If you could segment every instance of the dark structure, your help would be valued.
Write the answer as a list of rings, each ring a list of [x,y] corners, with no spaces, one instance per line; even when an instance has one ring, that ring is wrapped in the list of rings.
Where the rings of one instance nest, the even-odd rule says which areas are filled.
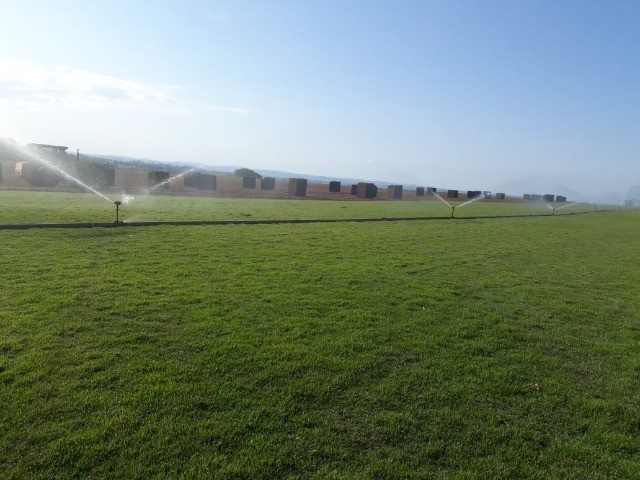
[[[55,187],[62,179],[62,175],[56,172],[46,168],[44,166],[35,164],[31,162],[20,162],[15,164],[15,174],[23,179],[33,186],[42,187]]]
[[[217,186],[217,179],[216,175],[211,174],[207,174],[200,172],[194,172],[190,174],[184,176],[184,187],[196,188],[200,190],[216,190]]]
[[[256,177],[252,176],[243,176],[243,188],[248,189],[255,189],[256,187]]]
[[[483,192],[479,191],[467,191],[467,199],[473,199],[481,196]]]
[[[102,189],[115,186],[115,168],[109,165],[89,162],[82,162],[77,165],[78,178],[85,184],[98,189]]]
[[[216,175],[201,173],[200,176],[200,180],[198,184],[198,188],[202,190],[217,190],[217,179]]]
[[[341,190],[341,182],[339,181],[330,181],[329,186],[329,191],[332,192],[338,192],[338,194]]]
[[[459,193],[458,190],[448,190],[447,197],[450,198],[458,198]]]
[[[360,198],[370,199],[374,198],[377,194],[377,188],[374,183],[360,182],[357,186],[357,197]]]
[[[427,187],[426,190],[426,195],[429,196],[433,196],[436,191],[436,188],[434,187]]]
[[[483,198],[487,199],[491,199],[492,197],[492,192],[490,191],[483,191],[482,194]]]
[[[200,172],[191,172],[193,173],[186,174],[184,177],[184,186],[188,188],[198,188],[199,180],[199,178],[201,174]]]
[[[150,171],[148,174],[148,183],[150,187],[160,186],[163,188],[169,188],[169,182],[166,181],[170,179],[170,173],[167,171]],[[161,183],[166,182],[165,185]]]
[[[416,196],[424,196],[425,194],[425,188],[423,187],[417,187],[416,190]]]
[[[555,201],[558,202],[563,203],[567,202],[567,198],[566,196],[558,195],[555,197]]]
[[[388,188],[389,199],[401,200],[403,195],[403,186],[401,185],[389,185]]]
[[[64,177],[54,170],[46,167],[39,162],[33,162],[29,157],[25,156],[24,161],[18,160],[15,165],[15,174],[33,186],[42,187],[55,187]],[[34,153],[35,157],[51,163],[62,168],[69,158],[66,152],[69,147],[53,145],[30,143],[26,147]]]
[[[291,196],[306,197],[307,183],[307,179],[301,178],[290,178],[289,183],[288,194]]]
[[[498,200],[505,200],[506,196],[505,193],[496,193],[496,197],[494,197]]]
[[[546,202],[554,202],[555,196],[551,194],[546,194],[543,196],[543,200]]]
[[[527,201],[531,201],[531,194],[524,194],[523,196],[523,200]]]
[[[37,153],[36,154],[45,156],[48,159],[55,159],[66,160],[67,156],[66,153],[69,147],[55,145],[32,143],[27,144],[27,148]]]
[[[274,190],[276,181],[275,178],[271,177],[262,177],[260,186],[261,190]]]
[[[358,185],[356,184],[352,184],[351,187],[350,194],[353,195],[357,195],[358,191]]]

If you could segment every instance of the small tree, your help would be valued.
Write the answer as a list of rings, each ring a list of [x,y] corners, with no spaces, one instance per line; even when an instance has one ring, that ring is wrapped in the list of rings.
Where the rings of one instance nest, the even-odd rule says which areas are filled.
[[[234,171],[234,175],[241,177],[254,177],[258,179],[262,179],[262,176],[258,173],[248,168],[239,168]]]

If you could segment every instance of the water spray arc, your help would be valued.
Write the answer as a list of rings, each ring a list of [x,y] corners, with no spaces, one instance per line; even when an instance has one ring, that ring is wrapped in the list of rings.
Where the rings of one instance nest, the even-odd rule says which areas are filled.
[[[106,196],[94,188],[86,184],[77,178],[67,172],[59,166],[34,153],[23,148],[15,147],[13,148],[20,154],[25,155],[41,164],[48,169],[54,171],[70,181],[98,196],[111,203],[111,200]]]
[[[436,191],[432,192],[435,197],[449,207],[451,207],[451,204],[450,204],[445,200],[436,192],[434,192]]]
[[[457,208],[460,208],[485,198],[480,196],[481,197],[476,197],[463,203],[459,205],[457,205]]]
[[[199,168],[192,168],[190,169],[175,175],[151,187],[146,190],[146,193],[151,193],[158,189],[167,185],[176,180],[185,176],[186,175],[199,171]]]
[[[451,205],[452,210],[451,214],[451,218],[455,218],[455,209],[457,208],[461,208],[467,205],[483,199],[486,197],[482,196],[478,196],[463,203],[458,205],[452,206]]]
[[[568,207],[576,205],[593,205],[595,206],[595,210],[593,211],[598,211],[597,208],[597,204],[592,204],[588,202],[571,202],[573,203],[569,203],[560,207],[557,207],[556,210],[561,210]]]
[[[451,208],[451,214],[450,218],[454,218],[455,208],[457,208],[445,200],[434,190],[432,193],[436,198],[450,208]]]
[[[560,210],[574,205],[578,204],[578,202],[571,202],[573,203],[569,203],[560,207],[557,207],[556,210]]]
[[[123,194],[121,200],[116,201],[114,202],[105,195],[96,189],[88,185],[81,180],[72,175],[58,165],[46,159],[32,151],[23,148],[16,145],[12,147],[16,154],[26,157],[37,162],[47,169],[55,172],[71,182],[116,206],[116,217],[115,224],[121,224],[125,223],[119,220],[119,207],[124,204],[129,204],[136,198],[130,195]],[[79,157],[79,151],[78,149],[76,156]]]

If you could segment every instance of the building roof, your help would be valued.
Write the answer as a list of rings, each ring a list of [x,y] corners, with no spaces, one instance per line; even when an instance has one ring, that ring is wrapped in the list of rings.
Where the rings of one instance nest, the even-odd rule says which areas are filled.
[[[56,150],[64,152],[69,148],[65,146],[59,146],[46,144],[30,143],[26,145],[29,147],[33,147],[43,149],[47,149]]]

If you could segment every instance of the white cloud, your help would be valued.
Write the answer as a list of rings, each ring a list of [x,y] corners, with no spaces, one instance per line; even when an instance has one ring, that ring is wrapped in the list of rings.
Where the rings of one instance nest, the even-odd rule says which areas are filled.
[[[170,91],[175,91],[179,87],[160,87],[91,72],[80,70],[65,66],[58,66],[48,69],[8,59],[0,59],[0,104],[24,106],[47,106],[102,107],[119,107],[132,108],[147,107],[164,109],[176,107],[176,100],[170,95]]]

